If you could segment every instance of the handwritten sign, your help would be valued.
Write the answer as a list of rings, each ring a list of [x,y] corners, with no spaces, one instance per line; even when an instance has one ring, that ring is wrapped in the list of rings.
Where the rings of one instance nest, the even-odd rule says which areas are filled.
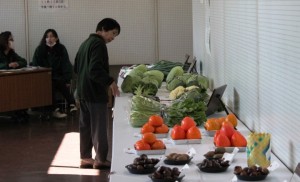
[[[43,11],[52,11],[63,10],[68,8],[68,0],[40,0],[39,3],[39,9]]]

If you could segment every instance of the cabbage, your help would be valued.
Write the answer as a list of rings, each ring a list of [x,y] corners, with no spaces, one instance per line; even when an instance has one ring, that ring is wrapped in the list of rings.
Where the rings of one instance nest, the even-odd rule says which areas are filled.
[[[198,78],[197,80],[198,76],[196,74],[192,74],[188,80],[187,79],[186,86],[194,86],[192,85],[198,86]]]
[[[198,75],[198,85],[201,86],[206,89],[209,87],[209,82],[208,78],[202,75]]]
[[[167,90],[171,91],[175,89],[176,87],[181,86],[185,86],[185,83],[181,80],[177,78],[173,79],[170,83],[167,83]]]
[[[164,78],[164,76],[163,72],[162,72],[158,70],[150,70],[144,73],[144,77],[150,77],[151,79],[155,79],[158,83],[158,88],[160,88]]]
[[[141,81],[141,77],[137,76],[134,77],[130,75],[127,75],[124,79],[121,85],[121,88],[122,92],[127,93],[131,93],[133,90],[132,89],[135,84]]]
[[[177,66],[173,68],[172,68],[168,75],[167,74],[166,82],[168,83],[172,81],[175,77],[183,75],[184,71],[182,67],[181,66]]]

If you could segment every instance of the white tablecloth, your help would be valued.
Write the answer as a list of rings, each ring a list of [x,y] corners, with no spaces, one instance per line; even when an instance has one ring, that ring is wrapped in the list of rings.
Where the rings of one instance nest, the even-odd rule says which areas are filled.
[[[110,179],[111,182],[140,182],[142,181],[147,182],[152,180],[146,175],[137,175],[129,173],[125,166],[132,163],[133,161],[139,155],[125,153],[123,149],[133,148],[134,143],[140,139],[134,134],[140,132],[140,128],[134,128],[129,124],[130,101],[132,95],[121,93],[121,96],[116,98],[115,101],[113,125],[113,135],[112,158],[112,163]],[[199,170],[196,164],[200,163],[204,158],[204,154],[209,151],[214,149],[213,141],[213,137],[207,136],[203,128],[200,128],[202,135],[202,139],[201,144],[177,145],[170,143],[166,144],[166,155],[173,152],[180,153],[186,153],[189,149],[193,147],[197,153],[189,164],[189,169],[185,171],[185,177],[183,178],[183,182],[201,181],[202,182],[231,182],[234,176],[233,172],[236,165],[239,165],[243,167],[247,167],[246,152],[240,152],[235,156],[233,161],[226,172],[218,173],[205,173]],[[273,182],[286,182],[290,181],[292,174],[278,159],[276,156],[272,155],[271,160],[279,163],[279,168],[269,174],[264,181]],[[240,121],[237,128],[245,137],[249,134],[249,131]],[[209,117],[220,117],[225,115],[225,111],[211,116]],[[163,155],[149,155],[148,158],[159,158]],[[164,91],[159,92],[165,99]],[[183,166],[177,166],[179,169]],[[172,168],[176,166],[168,166]]]

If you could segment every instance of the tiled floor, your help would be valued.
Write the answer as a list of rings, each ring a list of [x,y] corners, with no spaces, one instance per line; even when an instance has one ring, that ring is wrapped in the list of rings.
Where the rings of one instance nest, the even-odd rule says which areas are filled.
[[[37,116],[30,116],[30,123],[14,123],[10,118],[2,117],[3,113],[0,113],[0,182],[78,182],[108,182],[109,171],[102,171],[90,169],[79,169],[79,145],[78,122],[78,113],[65,119],[60,120],[56,119],[52,119],[49,121],[42,120]],[[117,80],[120,69],[123,65],[112,65],[110,68],[110,74]],[[110,121],[109,128],[109,160],[111,157],[112,121]]]
[[[61,182],[86,182],[91,181],[104,182],[109,181],[108,177],[109,171],[104,171],[89,169],[79,169],[79,145],[78,122],[78,113],[69,117],[66,119],[52,119],[49,121],[40,120],[38,116],[31,116],[29,123],[16,123],[5,117],[0,117],[0,182],[46,182],[50,181]],[[111,158],[111,132],[109,132],[109,139],[110,147],[109,158]],[[109,131],[111,131],[111,123],[109,126]]]

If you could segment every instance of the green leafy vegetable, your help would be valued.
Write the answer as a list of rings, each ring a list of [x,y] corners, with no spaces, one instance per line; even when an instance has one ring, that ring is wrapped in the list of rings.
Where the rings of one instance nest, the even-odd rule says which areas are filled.
[[[161,105],[158,101],[152,100],[154,99],[148,98],[140,95],[137,95],[133,96],[131,101],[131,105],[130,122],[133,127],[140,127],[144,125],[148,120],[148,118],[152,115],[156,114],[160,114],[161,106]]]
[[[173,101],[171,105],[165,109],[165,113],[164,118],[167,124],[171,127],[175,125],[176,124],[180,124],[181,120],[185,117],[188,116],[193,117],[197,124],[198,125],[202,125],[206,120],[206,116],[205,112],[207,108],[206,105],[206,101],[208,97],[208,96],[205,89],[199,89],[195,88],[185,93],[177,99]]]
[[[182,67],[181,66],[177,66],[173,68],[172,68],[168,75],[167,74],[166,82],[168,83],[172,81],[175,77],[183,75],[184,71]]]

